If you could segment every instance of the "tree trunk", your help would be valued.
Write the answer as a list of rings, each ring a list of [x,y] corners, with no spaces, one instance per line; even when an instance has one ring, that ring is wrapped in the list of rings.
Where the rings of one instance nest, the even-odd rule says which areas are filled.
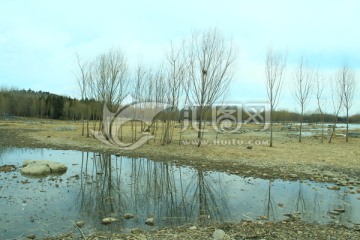
[[[273,110],[271,106],[270,113],[270,147],[273,147],[273,127],[272,112]]]
[[[350,110],[346,109],[347,120],[346,127],[346,141],[348,144],[348,139],[349,125],[349,111]]]

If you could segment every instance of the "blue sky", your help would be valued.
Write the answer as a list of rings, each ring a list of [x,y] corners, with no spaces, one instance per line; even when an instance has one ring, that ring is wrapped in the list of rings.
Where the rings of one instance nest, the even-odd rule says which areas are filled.
[[[267,49],[271,46],[278,52],[287,52],[288,59],[282,96],[278,107],[296,111],[290,89],[294,68],[303,54],[311,66],[317,67],[330,79],[344,62],[356,70],[358,83],[360,74],[360,33],[357,26],[360,21],[360,1],[353,0],[335,1],[336,0],[300,1],[289,0],[217,1],[213,0],[203,1],[90,1],[59,1],[37,0],[28,1],[16,0],[0,0],[0,86],[15,86],[19,88],[48,91],[73,97],[79,96],[73,73],[76,69],[75,51],[85,60],[111,48],[121,49],[126,55],[133,67],[140,61],[151,64],[162,61],[170,41],[177,42],[190,37],[193,31],[199,31],[215,27],[227,38],[232,38],[239,50],[236,72],[229,96],[230,100],[259,101],[267,99],[264,83],[264,60]],[[360,113],[360,84],[358,84],[352,113]],[[308,110],[314,110],[316,106],[310,106]]]

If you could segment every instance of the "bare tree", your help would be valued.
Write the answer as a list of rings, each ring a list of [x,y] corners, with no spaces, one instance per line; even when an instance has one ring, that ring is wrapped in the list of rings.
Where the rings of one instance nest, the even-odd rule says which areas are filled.
[[[354,94],[356,86],[355,77],[355,73],[348,66],[344,65],[339,71],[338,76],[339,85],[341,93],[343,96],[343,107],[345,108],[346,114],[346,126],[347,124],[346,131],[346,142],[348,142],[349,119],[349,111],[352,106],[353,102]]]
[[[324,101],[323,94],[325,86],[324,83],[323,76],[320,76],[319,71],[316,71],[314,77],[315,78],[316,90],[315,94],[318,108],[318,110],[321,116],[321,139],[321,143],[323,143],[324,137],[324,117],[325,115],[323,110],[325,102]]]
[[[189,100],[191,105],[197,108],[198,136],[198,145],[200,147],[204,132],[204,118],[206,113],[211,107],[224,93],[229,86],[233,76],[233,69],[236,53],[231,42],[227,42],[215,28],[202,33],[201,35],[197,34],[193,34],[192,41],[189,46],[189,78],[190,82],[189,91]]]
[[[152,98],[153,92],[152,76],[151,69],[147,69],[142,63],[138,63],[138,64],[135,70],[134,83],[134,88],[132,93],[132,97],[134,98],[136,102],[142,103],[148,101]],[[141,108],[136,108],[135,105],[132,108],[132,114],[131,119],[132,117],[131,126],[131,141],[133,142],[136,140],[137,136],[137,118],[138,120],[140,114]]]
[[[90,83],[91,79],[91,67],[90,63],[86,62],[81,62],[81,61],[78,54],[76,53],[77,62],[79,70],[79,74],[75,74],[76,79],[80,92],[81,96],[81,100],[84,101],[86,100],[88,96]],[[88,106],[85,107],[87,108],[81,111],[82,129],[82,136],[84,136],[85,121],[84,118],[84,110],[88,112]]]
[[[151,129],[154,136],[154,142],[156,139],[156,133],[153,126],[157,127],[156,118],[152,114],[162,106],[164,102],[165,96],[165,90],[166,86],[165,81],[165,75],[164,70],[162,64],[155,70],[145,66],[139,62],[135,72],[134,82],[135,86],[132,95],[134,99],[136,99],[137,104],[133,106],[132,118],[136,120],[136,121],[132,121],[132,129],[136,131],[133,134],[133,142],[136,138],[136,134],[137,119],[147,119],[147,122],[141,121],[141,132],[151,132]]]
[[[173,134],[173,123],[176,118],[176,114],[178,110],[181,92],[183,87],[186,74],[186,65],[184,53],[184,41],[180,47],[175,47],[172,42],[169,49],[166,53],[167,65],[165,82],[165,86],[166,102],[170,106],[166,114],[166,124],[164,132],[163,140],[163,144],[167,144],[171,143]]]
[[[338,117],[342,109],[344,100],[344,97],[341,84],[342,84],[343,73],[341,70],[337,73],[336,77],[333,78],[331,82],[332,95],[333,113],[333,119],[332,130],[331,135],[329,139],[330,144],[335,133],[336,125],[338,121]]]
[[[265,71],[266,77],[265,81],[267,93],[270,105],[270,147],[274,146],[273,145],[273,124],[272,115],[278,103],[281,90],[283,83],[283,74],[286,63],[286,56],[280,55],[282,54],[277,54],[273,52],[272,48],[269,48],[266,56],[266,60]]]
[[[125,57],[121,51],[110,50],[106,53],[100,54],[95,61],[94,68],[94,75],[96,94],[97,98],[104,103],[112,110],[116,110],[116,108],[124,99],[129,93],[130,81],[128,74],[128,68],[127,61]]]
[[[305,62],[303,57],[301,57],[300,61],[296,70],[295,71],[295,75],[293,81],[293,93],[295,100],[296,101],[300,108],[300,117],[299,138],[299,142],[301,142],[302,138],[302,130],[303,118],[304,112],[309,102],[310,98],[310,93],[312,80],[312,71],[310,70]]]

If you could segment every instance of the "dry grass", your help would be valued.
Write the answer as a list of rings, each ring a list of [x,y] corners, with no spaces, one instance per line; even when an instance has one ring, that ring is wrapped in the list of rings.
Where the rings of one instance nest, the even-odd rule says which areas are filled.
[[[274,140],[274,147],[268,147],[269,132],[253,131],[257,126],[247,125],[241,129],[246,131],[245,133],[221,134],[217,136],[215,131],[208,127],[210,131],[204,135],[204,140],[209,142],[200,147],[196,146],[196,130],[186,130],[181,139],[188,142],[188,146],[179,140],[180,127],[174,128],[173,142],[168,145],[163,145],[159,142],[162,131],[162,123],[158,123],[158,129],[155,133],[155,141],[151,140],[141,147],[131,151],[125,151],[115,147],[104,144],[91,137],[81,136],[82,122],[64,121],[26,120],[22,121],[4,122],[0,123],[0,129],[6,129],[22,136],[26,141],[22,140],[22,144],[12,144],[10,139],[8,145],[16,145],[59,148],[110,152],[123,154],[128,156],[147,157],[157,160],[170,161],[181,164],[192,165],[209,169],[223,170],[238,173],[249,173],[249,175],[260,175],[286,178],[286,174],[292,172],[307,177],[313,169],[325,169],[348,172],[360,172],[360,138],[351,138],[347,144],[344,137],[336,136],[331,144],[325,142],[321,143],[318,137],[305,137],[300,144],[296,137],[288,136],[289,132],[280,131],[281,126],[275,127]],[[131,124],[124,126],[125,135],[122,140],[131,140]],[[137,137],[141,137],[139,124],[137,130]],[[250,144],[253,149],[247,149]],[[259,168],[254,172],[252,168]],[[90,123],[91,128],[94,123]]]

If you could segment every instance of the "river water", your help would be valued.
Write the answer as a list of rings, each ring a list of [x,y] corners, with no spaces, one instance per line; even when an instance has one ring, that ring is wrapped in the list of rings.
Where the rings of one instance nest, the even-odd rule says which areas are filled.
[[[12,172],[0,172],[0,239],[20,239],[34,233],[39,238],[51,236],[70,231],[77,231],[74,222],[82,220],[86,222],[83,232],[88,233],[93,230],[120,232],[129,232],[131,228],[141,228],[146,230],[159,227],[220,222],[236,222],[247,220],[267,219],[273,221],[279,221],[285,218],[284,214],[298,212],[301,219],[310,223],[323,223],[338,222],[345,225],[360,224],[360,194],[348,194],[348,187],[343,187],[338,191],[328,190],[327,186],[334,184],[294,181],[268,180],[253,178],[246,178],[221,172],[207,172],[188,167],[179,167],[169,163],[156,162],[142,158],[135,159],[119,156],[89,152],[42,149],[5,148],[0,150],[0,165],[13,164],[19,168]],[[42,159],[62,162],[68,166],[68,170],[64,175],[39,178],[21,176],[20,169],[24,160],[44,160]],[[112,216],[120,221],[107,225],[101,224],[101,219]],[[151,227],[143,224],[149,215],[155,215],[155,226]],[[344,213],[333,215],[328,212],[338,208],[345,209]],[[134,214],[135,218],[127,220],[121,217],[126,213]]]

